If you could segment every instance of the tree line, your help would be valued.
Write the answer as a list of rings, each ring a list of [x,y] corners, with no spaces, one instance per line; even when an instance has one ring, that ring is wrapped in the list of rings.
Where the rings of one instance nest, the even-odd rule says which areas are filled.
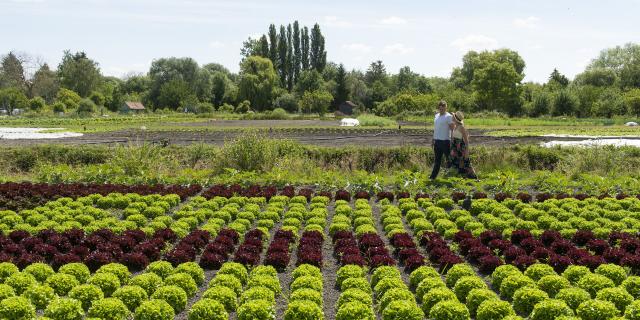
[[[65,51],[59,65],[53,68],[24,54],[9,51],[0,61],[0,108],[10,113],[14,108],[36,113],[94,113],[101,110],[119,111],[125,101],[142,101],[151,111],[164,109],[202,113],[217,111],[246,113],[250,111],[265,112],[279,108],[289,112],[320,113],[334,112],[342,102],[351,101],[357,105],[356,111],[388,116],[432,113],[437,101],[445,98],[453,109],[471,112],[498,112],[512,116],[548,116],[609,117],[624,115],[640,116],[640,44],[631,44],[603,50],[575,79],[569,79],[555,68],[545,83],[523,82],[526,64],[518,52],[508,49],[478,52],[470,51],[464,55],[460,66],[453,69],[449,77],[430,77],[416,73],[408,65],[393,73],[388,71],[382,61],[373,61],[366,70],[346,70],[344,66],[327,60],[324,36],[318,23],[309,28],[296,22],[286,25],[269,25],[267,32],[256,39],[249,38],[242,44],[240,70],[235,74],[216,62],[200,65],[191,57],[154,59],[147,74],[134,74],[121,78],[103,76],[98,63],[82,52]]]

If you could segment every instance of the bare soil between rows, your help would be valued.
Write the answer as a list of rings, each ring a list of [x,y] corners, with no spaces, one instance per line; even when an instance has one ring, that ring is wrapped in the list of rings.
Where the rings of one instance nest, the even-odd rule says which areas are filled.
[[[311,127],[302,129],[298,128],[283,128],[271,127],[263,131],[266,136],[276,139],[289,139],[308,145],[337,147],[346,146],[391,147],[404,146],[427,146],[431,144],[432,131],[425,129],[371,129],[315,128]],[[223,130],[199,131],[194,130],[176,131],[155,131],[129,130],[95,133],[87,133],[80,137],[72,137],[56,139],[34,139],[0,140],[0,146],[24,146],[46,144],[83,145],[146,144],[160,144],[185,145],[201,143],[221,146],[227,141],[232,140],[244,131],[240,129]],[[471,145],[482,145],[495,146],[517,144],[538,144],[554,140],[572,141],[585,139],[573,138],[541,137],[497,137],[486,135],[487,130],[470,130],[471,136]]]

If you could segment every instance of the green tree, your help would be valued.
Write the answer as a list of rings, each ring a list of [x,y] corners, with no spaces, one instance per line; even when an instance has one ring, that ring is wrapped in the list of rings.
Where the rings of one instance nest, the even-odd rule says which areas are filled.
[[[105,106],[105,102],[106,102],[105,96],[101,93],[96,91],[94,91],[90,94],[89,98],[92,102],[93,101],[96,106]]]
[[[311,30],[310,41],[310,50],[309,57],[311,69],[312,68],[321,72],[322,72],[326,64],[326,60],[325,41],[324,37],[321,32],[320,27],[317,22]]]
[[[286,70],[287,78],[286,87],[289,92],[292,90],[294,77],[293,74],[294,67],[293,65],[294,61],[293,38],[291,23],[287,27],[287,45],[286,66]]]
[[[269,59],[255,56],[245,59],[240,66],[240,79],[238,95],[239,100],[248,100],[256,111],[261,111],[266,110],[271,106],[274,95],[274,91],[277,86],[278,79],[272,63]]]
[[[300,78],[295,86],[294,90],[301,98],[305,91],[311,92],[320,90],[324,85],[324,81],[321,75],[318,71],[314,70],[306,70],[301,73]]]
[[[0,89],[0,108],[6,110],[8,115],[12,115],[15,109],[25,109],[29,106],[29,102],[27,98],[23,92],[19,89],[15,87],[12,87],[4,89]]]
[[[82,97],[87,97],[90,93],[98,88],[102,80],[98,63],[88,58],[85,52],[77,52],[73,55],[69,50],[65,51],[61,62],[58,67],[58,73],[61,86],[68,89],[72,90],[77,93]]]
[[[277,34],[276,27],[274,24],[270,24],[269,29],[268,35],[269,37],[269,58],[274,66],[277,64],[278,58],[278,38]]]
[[[269,44],[266,35],[262,35],[259,40],[259,52],[257,52],[258,55],[264,57],[268,58],[269,56]]]
[[[306,26],[302,29],[301,42],[301,66],[302,70],[308,70],[310,67],[310,44],[309,31],[307,27]]]
[[[247,40],[243,41],[243,43],[240,51],[242,58],[246,58],[253,55],[260,55],[260,54],[262,48],[262,44],[261,44],[259,39],[254,39],[248,36]]]
[[[22,62],[14,52],[10,52],[5,56],[3,57],[0,66],[0,88],[16,88],[20,91],[25,92],[27,85],[23,64]]]
[[[336,88],[335,92],[336,92],[333,103],[333,107],[337,107],[342,103],[349,99],[349,89],[347,83],[347,76],[346,71],[343,64],[340,64],[337,70],[336,77],[335,75]]]
[[[550,75],[547,84],[550,87],[551,91],[556,91],[560,89],[563,89],[567,87],[569,83],[569,79],[558,71],[555,67],[553,71]]]
[[[176,108],[180,105],[179,100],[183,99],[187,96],[195,93],[196,91],[199,69],[197,62],[191,58],[162,58],[153,61],[149,70],[150,86],[149,97],[154,109],[160,107],[167,107]],[[177,97],[170,97],[166,95],[169,91],[180,95]]]
[[[293,23],[293,67],[292,71],[293,79],[294,84],[298,80],[300,72],[301,66],[301,57],[302,53],[301,48],[301,38],[299,24],[297,20]]]
[[[549,96],[546,92],[539,92],[533,99],[530,104],[530,108],[528,110],[528,114],[533,117],[537,117],[549,114],[550,109],[551,105],[551,100]]]
[[[46,104],[45,100],[41,97],[35,97],[29,100],[29,109],[33,111],[39,112],[43,110],[46,106]]]
[[[168,108],[173,110],[177,110],[183,105],[186,100],[191,94],[189,87],[186,81],[179,79],[175,79],[170,81],[163,84],[162,85],[159,91],[159,95],[157,99],[157,103],[156,108]]]
[[[381,60],[376,61],[371,63],[367,70],[365,74],[365,78],[367,85],[372,86],[377,80],[385,85],[386,85],[388,79],[388,75],[385,66]]]
[[[475,100],[482,110],[496,110],[505,112],[512,116],[517,115],[522,111],[522,104],[520,98],[520,83],[523,77],[514,67],[511,63],[505,62],[496,59],[484,63],[474,71],[474,75],[472,83]]]
[[[566,116],[573,115],[576,111],[578,107],[578,100],[573,93],[566,89],[558,92],[555,96],[553,100],[553,107],[552,114],[555,116]]]
[[[278,37],[278,57],[276,65],[276,69],[278,74],[280,78],[280,82],[281,86],[286,87],[287,83],[287,39],[285,26],[281,25],[280,30]]]
[[[594,68],[586,70],[582,73],[576,76],[575,81],[578,85],[589,85],[599,87],[608,87],[612,86],[617,83],[618,77],[614,70],[602,68]]]
[[[328,91],[317,90],[316,91],[310,92],[308,91],[304,93],[300,102],[300,105],[304,113],[310,113],[314,112],[322,116],[326,113],[333,99],[332,95]]]
[[[54,71],[50,70],[49,66],[45,63],[36,71],[33,78],[33,82],[31,88],[31,96],[39,96],[45,99],[46,103],[52,103],[59,89],[59,84],[57,75]]]
[[[587,70],[598,69],[605,69],[613,71],[618,79],[620,80],[620,87],[627,88],[640,87],[640,44],[628,43],[623,46],[619,46],[602,50],[598,57],[587,67]]]
[[[633,89],[625,93],[624,98],[627,110],[629,110],[629,112],[637,117],[640,117],[640,89]]]
[[[600,95],[598,99],[593,107],[592,114],[598,116],[602,116],[607,118],[611,118],[615,115],[622,115],[627,113],[624,97],[618,88],[606,88]]]

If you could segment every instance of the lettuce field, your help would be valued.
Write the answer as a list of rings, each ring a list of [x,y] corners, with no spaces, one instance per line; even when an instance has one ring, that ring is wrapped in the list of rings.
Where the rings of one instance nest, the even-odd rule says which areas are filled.
[[[0,183],[0,319],[131,319],[142,320],[187,319],[291,319],[384,319],[484,320],[503,319],[640,319],[640,197],[628,195],[549,194],[494,194],[454,192],[448,195],[411,194],[406,192],[327,191],[317,192],[309,188],[225,185],[212,186]]]

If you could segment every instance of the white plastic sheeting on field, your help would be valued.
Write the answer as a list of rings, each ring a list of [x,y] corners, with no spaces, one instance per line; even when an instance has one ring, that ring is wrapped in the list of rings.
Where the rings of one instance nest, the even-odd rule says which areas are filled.
[[[63,130],[60,128],[10,128],[2,127],[0,130],[0,139],[16,140],[17,139],[54,139],[70,137],[78,137],[83,135],[82,133],[70,132],[44,132],[42,131],[59,130]]]
[[[560,141],[558,140],[542,143],[542,147],[548,147],[563,146],[576,147],[574,146],[583,147],[611,146],[627,146],[640,147],[640,139],[590,139],[588,140],[566,141]]]
[[[359,120],[351,118],[342,118],[340,122],[340,126],[359,126],[360,124]]]

